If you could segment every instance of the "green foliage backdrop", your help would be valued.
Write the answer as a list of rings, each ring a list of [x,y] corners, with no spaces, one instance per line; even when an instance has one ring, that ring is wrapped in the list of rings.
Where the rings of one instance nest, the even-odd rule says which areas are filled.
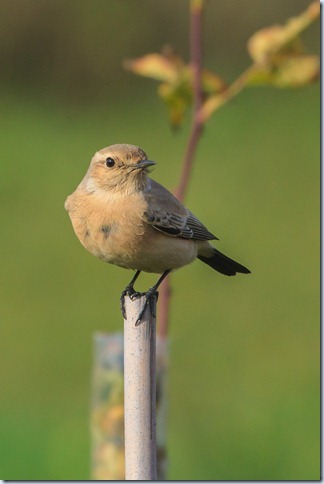
[[[1,42],[0,53],[2,62],[0,103],[1,147],[0,207],[1,221],[1,352],[0,475],[3,479],[48,480],[89,479],[89,387],[92,359],[92,334],[96,331],[122,331],[122,321],[117,300],[130,275],[116,267],[104,265],[85,251],[75,237],[63,207],[65,197],[76,188],[95,150],[114,143],[125,142],[141,145],[158,164],[151,176],[172,189],[177,183],[188,129],[188,120],[177,135],[168,128],[165,108],[159,103],[152,84],[122,70],[121,60],[159,49],[168,40],[187,56],[188,2],[136,0],[135,4],[129,0],[56,2],[3,0],[0,6]],[[253,270],[250,277],[224,278],[198,262],[174,274],[170,337],[171,357],[169,385],[169,479],[268,480],[310,480],[319,478],[319,89],[317,85],[294,91],[263,89],[247,90],[212,117],[201,140],[186,205],[220,238],[217,247]],[[208,1],[205,36],[207,64],[226,75],[239,72],[247,61],[242,45],[256,29],[299,13],[309,3],[305,1],[246,0],[244,10],[240,1]],[[318,25],[305,37],[312,49],[318,49]],[[152,276],[142,276],[143,289],[153,281]]]

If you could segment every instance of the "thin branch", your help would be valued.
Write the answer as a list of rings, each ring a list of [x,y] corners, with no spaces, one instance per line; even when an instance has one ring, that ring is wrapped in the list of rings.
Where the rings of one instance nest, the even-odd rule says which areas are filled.
[[[192,0],[190,5],[191,9],[190,22],[190,38],[191,64],[193,79],[193,117],[191,130],[185,152],[182,165],[179,185],[175,191],[175,194],[180,201],[184,200],[188,186],[192,169],[194,158],[199,140],[202,133],[203,125],[202,119],[200,113],[203,98],[202,93],[201,77],[202,67],[202,17],[204,0]],[[160,319],[158,328],[158,332],[161,337],[165,337],[167,334],[170,309],[170,299],[171,293],[169,276],[161,286],[160,293]]]
[[[182,201],[184,200],[186,191],[188,187],[190,177],[196,149],[202,132],[203,124],[199,115],[203,100],[201,76],[202,70],[202,15],[203,1],[199,0],[193,0],[191,4],[191,33],[190,37],[191,57],[191,66],[193,74],[193,95],[194,105],[193,118],[191,130],[182,165],[180,180],[176,193],[177,198]]]
[[[218,94],[209,98],[202,106],[201,104],[200,110],[197,116],[199,120],[202,125],[207,122],[214,112],[242,91],[247,85],[249,78],[253,72],[258,67],[256,64],[252,64],[231,83],[225,90]]]
[[[243,72],[223,91],[209,98],[201,107],[198,117],[202,124],[206,123],[211,116],[222,106],[238,94],[249,85],[250,79],[259,74],[267,76],[268,72],[278,69],[278,65],[272,61],[272,57],[277,54],[297,37],[315,21],[320,17],[320,3],[314,0],[305,11],[298,16],[294,17],[287,21],[285,25],[271,27],[257,32],[249,39],[248,46],[257,35],[258,41],[258,46],[263,46],[262,54],[261,58],[255,59],[255,53],[250,55],[255,61]],[[309,76],[306,80],[305,84],[309,83],[317,79],[319,75],[319,66],[318,71],[311,69]],[[297,75],[295,82],[291,80],[291,87],[297,87],[300,80]],[[269,36],[269,31],[273,32],[278,35]],[[278,34],[278,29],[280,29],[280,37]],[[295,57],[294,53],[289,56]],[[263,42],[259,41],[261,37]],[[261,55],[259,51],[258,57]],[[269,83],[271,85],[270,78]]]

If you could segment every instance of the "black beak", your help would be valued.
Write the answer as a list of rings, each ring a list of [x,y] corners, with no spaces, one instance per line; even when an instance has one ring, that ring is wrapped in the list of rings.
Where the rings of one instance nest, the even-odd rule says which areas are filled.
[[[143,169],[152,166],[156,164],[154,161],[148,160],[143,160],[141,161],[135,165],[134,164],[134,168],[135,170],[139,169]]]

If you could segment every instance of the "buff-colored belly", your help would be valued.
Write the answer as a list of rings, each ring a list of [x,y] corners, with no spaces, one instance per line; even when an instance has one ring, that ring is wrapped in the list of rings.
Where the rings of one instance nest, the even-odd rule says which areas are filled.
[[[145,228],[141,233],[132,231],[129,226],[120,225],[110,229],[103,230],[89,227],[78,235],[81,242],[88,251],[105,262],[111,263],[126,268],[140,270],[148,272],[161,273],[168,269],[175,269],[183,266],[193,261],[197,255],[197,245],[195,242],[167,236],[150,227]]]
[[[132,206],[124,205],[122,213],[111,206],[107,215],[105,206],[97,205],[95,210],[89,210],[87,203],[78,204],[76,211],[69,205],[69,213],[75,233],[84,247],[91,253],[102,260],[126,268],[140,270],[147,272],[161,273],[165,271],[179,268],[193,261],[197,255],[197,242],[166,235],[143,222],[141,215],[142,211],[138,210],[139,216],[134,217]]]

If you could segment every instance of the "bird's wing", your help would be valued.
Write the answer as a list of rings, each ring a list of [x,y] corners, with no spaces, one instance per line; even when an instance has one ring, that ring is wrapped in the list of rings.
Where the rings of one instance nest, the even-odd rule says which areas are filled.
[[[144,213],[144,220],[155,229],[164,233],[170,236],[196,240],[212,240],[217,238],[187,209],[167,190],[161,185],[151,179],[151,189],[145,192],[146,209]]]

